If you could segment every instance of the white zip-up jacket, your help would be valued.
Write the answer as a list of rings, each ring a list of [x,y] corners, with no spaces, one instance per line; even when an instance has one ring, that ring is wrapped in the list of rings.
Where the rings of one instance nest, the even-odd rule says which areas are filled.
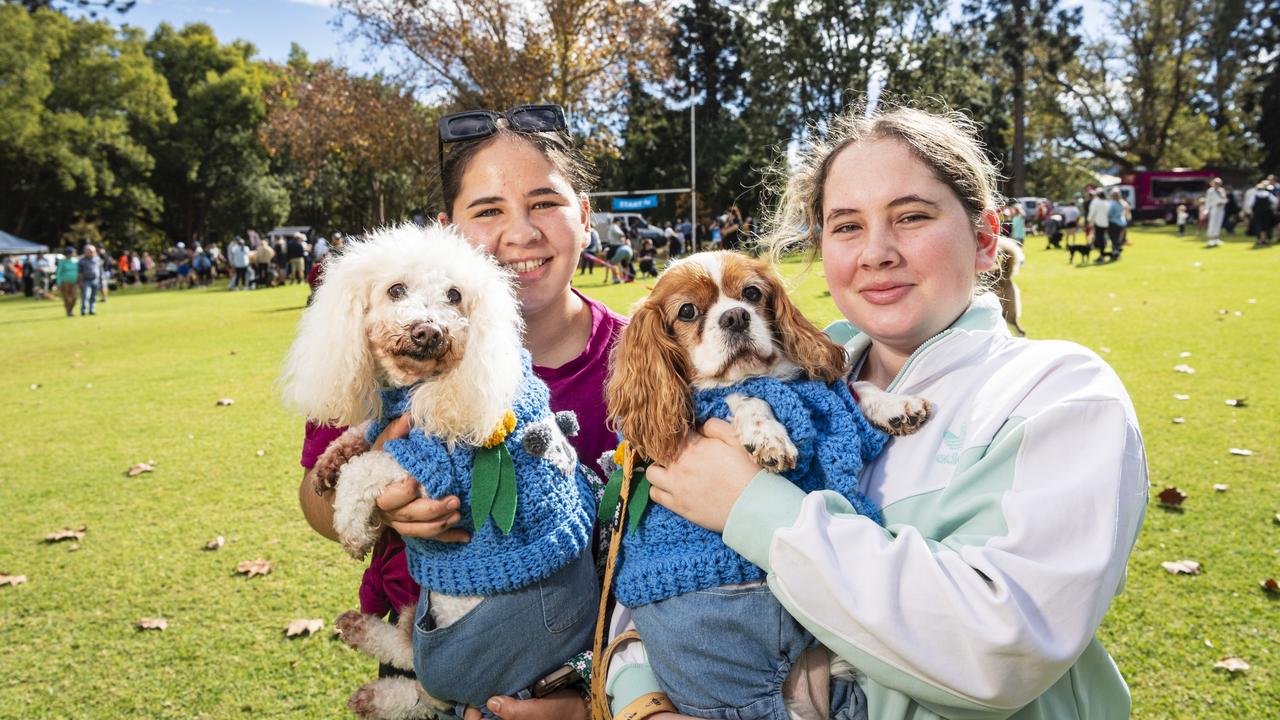
[[[1103,199],[1098,198],[1094,198],[1089,205],[1086,221],[1091,225],[1104,228],[1109,227],[1109,202]]]
[[[1132,403],[1114,371],[1092,352],[1071,342],[1011,338],[994,297],[984,294],[951,327],[919,347],[887,389],[927,397],[935,413],[917,434],[893,439],[861,475],[861,489],[884,509],[884,527],[854,513],[847,501],[830,492],[805,493],[781,477],[763,471],[753,479],[731,511],[723,536],[727,544],[767,571],[767,585],[788,611],[824,644],[857,668],[872,720],[944,718],[1128,718],[1129,692],[1118,670],[1094,636],[1112,599],[1122,587],[1127,561],[1144,515],[1148,492],[1146,459]],[[859,360],[871,341],[843,321],[826,329]]]

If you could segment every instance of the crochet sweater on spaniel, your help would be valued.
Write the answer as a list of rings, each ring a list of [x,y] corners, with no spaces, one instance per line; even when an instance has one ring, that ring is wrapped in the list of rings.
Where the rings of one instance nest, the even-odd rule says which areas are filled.
[[[766,400],[798,451],[796,468],[783,475],[805,491],[832,490],[847,498],[859,513],[881,523],[880,511],[858,491],[858,476],[865,462],[877,457],[888,437],[867,422],[843,381],[827,384],[814,380],[782,381],[770,378],[752,378],[726,388],[696,391],[693,397],[698,424],[712,417],[728,419],[731,414],[724,398],[734,393]],[[636,607],[686,593],[723,585],[763,580],[763,571],[724,544],[720,535],[693,524],[657,504],[650,502],[636,531],[624,536],[614,590],[619,601],[627,607]]]

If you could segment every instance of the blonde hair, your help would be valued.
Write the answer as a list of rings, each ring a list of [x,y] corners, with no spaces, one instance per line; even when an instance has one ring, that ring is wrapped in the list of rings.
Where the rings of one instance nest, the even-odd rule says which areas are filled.
[[[997,169],[985,154],[976,123],[960,113],[952,111],[933,112],[902,106],[868,113],[860,106],[855,106],[831,121],[824,137],[812,126],[809,134],[813,139],[790,169],[780,166],[773,171],[775,176],[783,179],[778,208],[769,218],[770,230],[761,242],[776,261],[782,253],[808,246],[816,257],[822,230],[824,185],[834,158],[847,147],[882,139],[893,139],[905,144],[913,155],[931,169],[937,179],[954,191],[975,228],[981,223],[983,214],[998,208]]]

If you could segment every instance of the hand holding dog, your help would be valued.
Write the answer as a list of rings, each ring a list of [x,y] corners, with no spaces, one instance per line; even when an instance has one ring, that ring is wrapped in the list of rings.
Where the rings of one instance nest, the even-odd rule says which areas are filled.
[[[645,472],[652,486],[650,496],[653,500],[691,522],[718,533],[722,532],[732,508],[751,480],[761,470],[743,446],[738,434],[729,423],[713,418],[705,423],[700,432],[691,430],[686,436],[684,444],[675,462],[667,466],[653,465]]]
[[[463,529],[454,527],[460,520],[459,508],[460,502],[456,496],[448,496],[438,499],[423,497],[420,492],[420,484],[413,477],[407,476],[402,480],[388,485],[377,499],[376,503],[384,522],[403,536],[409,536],[451,543],[470,541],[470,534]],[[409,416],[402,415],[390,423],[377,438],[373,446],[373,450],[381,450],[386,441],[406,437],[410,429]]]

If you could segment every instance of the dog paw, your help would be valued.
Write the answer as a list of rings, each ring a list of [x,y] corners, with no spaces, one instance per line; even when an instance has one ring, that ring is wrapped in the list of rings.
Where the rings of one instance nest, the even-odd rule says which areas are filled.
[[[335,627],[339,632],[343,640],[351,647],[358,648],[365,643],[366,631],[366,624],[365,615],[355,610],[350,610],[339,616],[335,621]]]
[[[877,417],[868,416],[868,420],[880,429],[892,436],[905,436],[915,433],[924,425],[932,413],[932,406],[926,399],[916,396],[889,396]]]
[[[743,444],[759,466],[764,469],[776,473],[784,473],[795,468],[798,454],[797,448],[785,434],[779,436],[772,436],[762,435],[758,441]]]
[[[347,708],[363,720],[373,720],[382,716],[377,689],[371,685],[367,685],[358,689],[348,700]]]

